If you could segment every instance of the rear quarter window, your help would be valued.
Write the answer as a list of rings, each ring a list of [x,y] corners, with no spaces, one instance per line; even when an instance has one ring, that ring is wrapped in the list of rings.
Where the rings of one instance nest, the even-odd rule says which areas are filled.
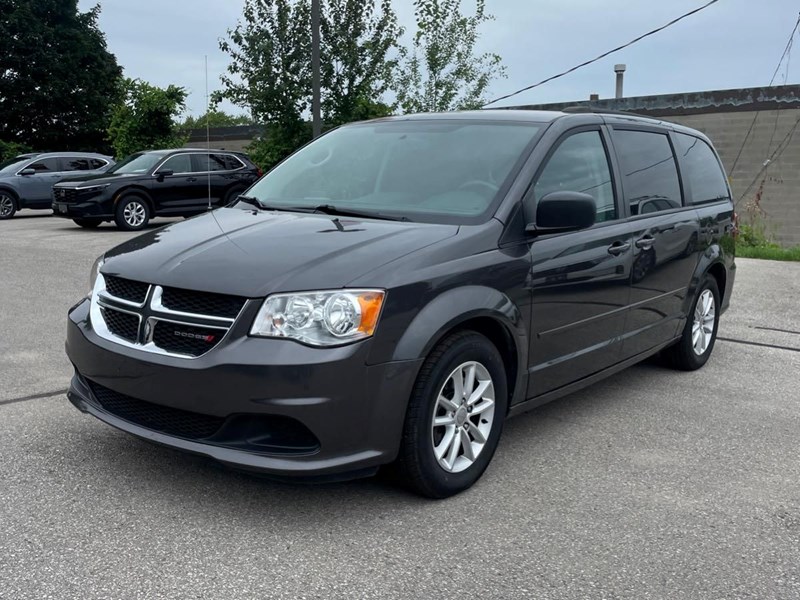
[[[722,168],[715,154],[709,145],[700,138],[684,134],[676,134],[677,142],[677,149],[681,158],[682,173],[691,190],[691,199],[693,204],[702,204],[730,198],[728,185]]]

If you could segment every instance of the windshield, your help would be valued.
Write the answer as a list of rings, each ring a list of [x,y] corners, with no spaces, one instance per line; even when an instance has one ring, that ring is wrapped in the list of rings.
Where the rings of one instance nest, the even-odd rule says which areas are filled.
[[[321,205],[331,205],[339,209],[407,217],[412,220],[439,222],[464,222],[487,211],[525,149],[540,129],[539,124],[453,120],[435,121],[401,121],[368,123],[338,128],[302,149],[275,168],[246,193],[268,207],[312,208]]]
[[[116,164],[106,171],[108,173],[134,174],[145,173],[155,166],[158,162],[164,158],[162,154],[146,153],[138,153],[130,156],[121,162]]]
[[[19,169],[27,162],[32,159],[29,157],[24,157],[22,158],[14,158],[0,163],[0,173],[4,174],[9,173],[14,173]]]

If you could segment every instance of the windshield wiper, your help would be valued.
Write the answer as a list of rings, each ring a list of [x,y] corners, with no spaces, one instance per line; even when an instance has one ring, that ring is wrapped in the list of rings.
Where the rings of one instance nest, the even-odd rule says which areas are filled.
[[[349,209],[344,209],[328,204],[323,204],[312,208],[300,207],[296,207],[297,210],[304,210],[308,212],[325,214],[329,215],[371,218],[383,220],[400,221],[407,221],[411,220],[404,216],[397,217],[384,214],[367,211],[361,211]]]
[[[260,209],[267,209],[269,208],[265,205],[258,199],[254,197],[242,195],[236,197],[235,203],[240,201],[244,203],[249,204],[256,207]]]

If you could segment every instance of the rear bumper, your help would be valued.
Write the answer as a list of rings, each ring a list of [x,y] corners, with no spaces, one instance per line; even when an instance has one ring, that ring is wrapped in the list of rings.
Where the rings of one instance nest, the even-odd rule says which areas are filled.
[[[69,315],[66,351],[76,370],[67,396],[78,409],[133,435],[180,450],[204,455],[227,465],[274,475],[313,478],[367,474],[397,456],[406,407],[421,361],[406,361],[367,366],[367,343],[329,349],[310,348],[287,340],[273,340],[231,336],[210,352],[194,360],[155,355],[116,344],[99,337],[92,331],[87,302],[80,303]],[[220,430],[209,436],[173,430],[144,414],[151,409],[172,419],[187,415],[192,418],[225,422]],[[98,398],[97,389],[113,392],[135,404],[136,410],[121,411]]]

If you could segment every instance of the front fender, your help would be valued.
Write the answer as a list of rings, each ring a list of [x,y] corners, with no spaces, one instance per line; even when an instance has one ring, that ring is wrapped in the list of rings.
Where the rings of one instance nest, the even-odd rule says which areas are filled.
[[[478,318],[489,318],[503,326],[515,347],[517,359],[516,372],[518,382],[509,382],[517,392],[526,388],[519,380],[527,374],[528,336],[526,323],[517,305],[504,294],[497,290],[483,286],[465,286],[448,290],[438,296],[421,309],[406,329],[396,346],[392,357],[393,361],[415,360],[426,357],[437,343],[445,337],[448,333],[467,321]]]

